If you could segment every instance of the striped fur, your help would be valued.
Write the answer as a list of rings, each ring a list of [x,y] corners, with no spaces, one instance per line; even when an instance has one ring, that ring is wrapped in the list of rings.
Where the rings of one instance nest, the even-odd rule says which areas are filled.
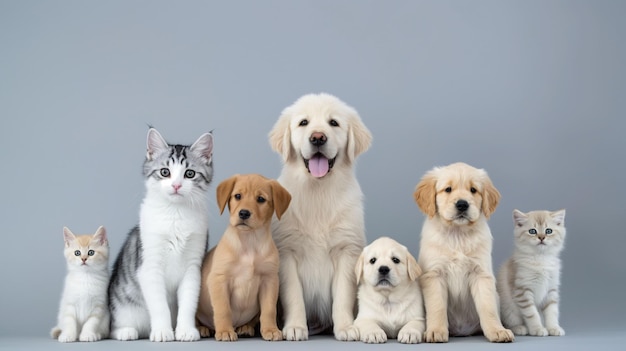
[[[109,305],[111,312],[111,337],[120,340],[132,340],[149,337],[153,341],[169,341],[173,340],[190,341],[198,340],[200,336],[195,326],[195,317],[200,284],[200,265],[208,244],[207,192],[213,176],[212,154],[213,140],[211,133],[204,134],[191,146],[168,144],[155,129],[149,129],[147,141],[147,153],[143,168],[145,178],[146,192],[141,208],[139,225],[131,230],[114,264],[109,289]]]

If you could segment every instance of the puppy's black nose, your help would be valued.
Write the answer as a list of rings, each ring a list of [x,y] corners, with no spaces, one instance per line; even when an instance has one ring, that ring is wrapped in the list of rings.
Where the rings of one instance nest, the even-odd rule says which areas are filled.
[[[455,205],[456,209],[460,212],[462,212],[466,211],[469,207],[469,203],[465,200],[458,200]]]
[[[381,275],[386,275],[390,272],[390,268],[387,266],[380,266],[378,270]]]
[[[244,209],[239,211],[239,218],[244,220],[249,218],[251,215],[250,211]]]
[[[309,139],[310,143],[314,145],[314,146],[318,146],[318,147],[323,145],[326,143],[327,139],[326,135],[323,133],[316,132],[312,134],[311,135]]]

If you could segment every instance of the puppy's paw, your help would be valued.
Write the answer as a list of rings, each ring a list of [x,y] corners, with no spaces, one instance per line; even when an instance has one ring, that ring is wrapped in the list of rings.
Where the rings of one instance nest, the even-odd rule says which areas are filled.
[[[425,333],[425,341],[429,343],[447,343],[449,339],[449,332],[447,328],[428,328]]]
[[[149,337],[150,341],[155,342],[169,342],[174,340],[174,333],[172,329],[165,328],[161,328],[159,329],[153,329],[151,332]]]
[[[419,330],[415,329],[406,329],[404,328],[399,331],[397,338],[398,342],[408,344],[412,344],[421,343],[422,341],[423,336],[423,332]]]
[[[261,331],[261,335],[264,340],[269,341],[278,341],[283,340],[283,335],[281,331],[277,328],[273,327],[271,328],[262,328]]]
[[[129,328],[122,328],[114,329],[111,333],[111,338],[114,339],[122,341],[126,341],[137,340],[138,338],[138,333],[137,329],[128,327]]]
[[[525,336],[529,334],[528,328],[524,325],[518,325],[510,328],[514,335]]]
[[[255,328],[249,325],[242,325],[244,326],[237,327],[235,330],[236,334],[239,336],[246,337],[250,337],[254,336],[255,332]]]
[[[82,331],[78,339],[82,342],[94,342],[100,340],[102,338],[101,334],[89,331]]]
[[[215,335],[215,339],[218,341],[237,341],[238,339],[237,333],[232,329],[230,330],[216,330]]]
[[[561,327],[557,325],[558,326],[552,327],[547,329],[550,336],[563,336],[565,335],[565,331]]]
[[[74,342],[77,341],[77,336],[75,332],[68,332],[62,331],[58,338],[59,343],[60,342],[66,343],[70,342]]]
[[[308,340],[308,329],[305,327],[296,327],[288,326],[283,328],[283,338],[284,340],[293,341],[303,341]]]
[[[484,332],[484,333],[486,337],[490,342],[499,343],[505,343],[512,342],[514,339],[514,335],[512,331],[508,329],[502,328],[500,329],[496,329],[492,331],[488,332]]]
[[[198,330],[202,338],[207,338],[211,336],[211,331],[208,327],[204,326],[198,326]]]
[[[545,327],[541,326],[533,328],[529,328],[529,335],[534,336],[549,336],[548,331]]]
[[[378,328],[379,329],[375,329],[367,331],[362,332],[360,338],[361,341],[367,343],[385,343],[387,340],[387,335],[382,329]]]
[[[357,328],[353,325],[351,325],[345,328],[336,328],[334,331],[335,338],[340,341],[355,341],[359,340],[359,332]]]
[[[194,327],[189,327],[185,328],[181,327],[177,327],[175,333],[175,339],[178,341],[190,342],[191,341],[198,341],[200,338],[200,332]]]

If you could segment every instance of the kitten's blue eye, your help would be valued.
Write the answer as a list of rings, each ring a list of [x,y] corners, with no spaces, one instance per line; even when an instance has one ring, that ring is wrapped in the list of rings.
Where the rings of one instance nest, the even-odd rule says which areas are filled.
[[[538,234],[537,233],[537,230],[533,228],[534,229],[529,229],[529,234],[534,235]]]
[[[553,230],[550,228],[546,228],[545,233],[546,234],[552,234]]]
[[[266,202],[266,199],[261,196],[259,196],[258,198],[257,196],[257,201],[258,203],[262,203]]]
[[[89,250],[88,252],[88,256],[93,256],[95,253],[95,251],[93,250]]]
[[[445,192],[448,193],[449,193],[453,190],[452,189],[451,187],[447,187],[446,189],[445,187]]]
[[[330,125],[334,127],[338,127],[339,126],[338,122],[334,119],[331,119],[329,122]]]
[[[400,259],[399,259],[396,257],[392,257],[392,262],[396,264],[399,264],[400,263]]]
[[[190,179],[195,177],[196,172],[193,170],[189,169],[185,171],[185,178],[189,178]]]
[[[308,120],[306,119],[304,119],[300,121],[299,126],[304,126],[308,125]]]
[[[235,194],[234,196],[236,200],[241,200],[241,194]]]
[[[375,264],[376,260],[376,258],[372,258],[369,260],[370,264]]]
[[[170,170],[167,168],[164,168],[160,169],[160,175],[163,177],[169,177],[170,175]]]
[[[81,255],[81,251],[79,250],[75,250],[74,252],[75,256],[80,256]]]

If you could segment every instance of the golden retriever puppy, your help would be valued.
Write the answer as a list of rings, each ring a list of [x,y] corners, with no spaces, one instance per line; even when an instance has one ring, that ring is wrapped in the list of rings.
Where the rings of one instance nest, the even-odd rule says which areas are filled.
[[[215,339],[219,341],[236,341],[239,335],[253,336],[259,317],[261,337],[266,340],[282,340],[282,334],[276,323],[276,310],[279,287],[278,271],[279,267],[279,258],[277,249],[271,236],[270,225],[273,213],[280,219],[288,207],[291,199],[290,194],[276,181],[254,174],[236,175],[220,183],[216,191],[221,214],[228,203],[230,214],[229,225],[218,244],[207,253],[202,265],[200,298],[196,317],[202,337],[210,337],[210,330],[215,330]]]
[[[284,110],[269,134],[269,140],[273,149],[282,156],[283,168],[278,180],[292,195],[291,205],[281,220],[272,222],[272,233],[280,254],[280,299],[284,316],[283,336],[287,340],[307,340],[309,335],[326,332],[332,329],[337,340],[358,340],[358,332],[353,326],[356,297],[356,279],[354,273],[354,266],[365,244],[364,219],[361,189],[355,175],[354,167],[357,156],[368,149],[372,138],[356,111],[334,96],[326,94],[310,94],[302,97]]]
[[[400,343],[421,343],[425,328],[424,307],[420,288],[417,279],[422,273],[418,264],[407,248],[391,238],[381,237],[364,248],[355,268],[358,287],[358,314],[354,323],[359,332],[361,341],[368,343],[384,343],[388,338],[397,338]]]
[[[492,265],[492,237],[487,221],[496,208],[500,199],[500,194],[493,184],[485,171],[463,163],[455,163],[447,166],[435,168],[425,174],[417,186],[413,196],[419,207],[427,216],[422,229],[419,257],[419,263],[424,272],[420,279],[426,309],[427,327],[424,339],[428,342],[448,342],[449,335],[456,336],[472,335],[481,331],[490,342],[511,342],[514,338],[513,333],[502,325],[498,310],[498,302]]]

